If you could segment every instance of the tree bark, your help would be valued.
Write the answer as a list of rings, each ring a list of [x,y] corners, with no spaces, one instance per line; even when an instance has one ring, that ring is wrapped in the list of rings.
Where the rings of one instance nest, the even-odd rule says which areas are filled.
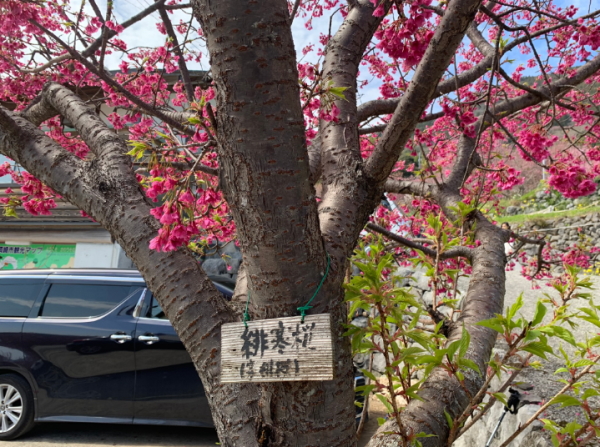
[[[329,252],[332,269],[310,312],[332,314],[335,350],[335,379],[327,382],[295,382],[263,384],[261,388],[259,431],[265,445],[307,445],[350,446],[355,445],[353,375],[350,351],[343,335],[346,318],[343,302],[342,284],[348,251],[337,253],[324,243],[320,230],[314,189],[309,179],[309,161],[299,94],[297,66],[286,1],[278,0],[231,2],[214,2],[199,0],[193,2],[195,15],[201,23],[211,58],[212,77],[215,81],[218,116],[217,136],[222,188],[229,204],[238,230],[238,237],[244,257],[252,320],[297,315],[297,309],[308,301],[324,273]]]

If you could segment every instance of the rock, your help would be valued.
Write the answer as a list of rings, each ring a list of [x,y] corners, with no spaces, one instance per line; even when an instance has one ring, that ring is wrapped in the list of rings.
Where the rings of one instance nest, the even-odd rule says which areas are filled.
[[[223,259],[219,258],[217,259],[213,258],[209,258],[202,263],[202,267],[207,274],[212,275],[223,275],[228,273],[227,269],[227,265]]]
[[[422,296],[422,299],[425,304],[425,305],[429,305],[433,303],[433,299],[434,295],[433,291],[429,290],[429,291],[424,292]]]
[[[551,447],[551,444],[544,438],[543,434],[539,431],[532,431],[524,437],[519,445],[522,447]]]
[[[418,278],[416,287],[417,287],[422,290],[430,290],[430,286],[429,283],[431,278],[430,277],[423,274],[421,274]]]
[[[515,206],[508,206],[506,209],[506,214],[509,215],[513,215],[517,214],[521,211],[519,207]]]
[[[413,278],[415,271],[409,268],[399,268],[396,273],[395,278],[396,276],[396,282],[398,287],[405,287],[411,285],[411,280]]]
[[[366,328],[368,323],[368,318],[364,316],[362,316],[360,317],[354,318],[351,322],[352,325],[363,328]]]
[[[385,372],[386,365],[384,355],[381,353],[375,353],[373,357],[373,362],[372,367],[373,371],[375,371],[381,374]]]

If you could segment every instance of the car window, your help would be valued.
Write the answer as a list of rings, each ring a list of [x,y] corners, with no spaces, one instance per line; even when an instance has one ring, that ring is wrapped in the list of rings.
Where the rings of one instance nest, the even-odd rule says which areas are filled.
[[[159,303],[152,294],[150,297],[150,305],[145,312],[144,317],[147,318],[168,319],[167,318]],[[226,299],[230,300],[232,295],[233,295],[233,291],[226,287],[217,283],[213,283],[216,287]]]
[[[0,283],[0,317],[27,317],[41,288],[41,284],[10,284]]]
[[[78,284],[52,284],[46,298],[39,316],[46,317],[79,318],[93,317],[101,315],[114,308],[128,296],[131,288],[129,285]]]
[[[152,296],[151,299],[151,303],[146,313],[145,317],[148,318],[167,319],[167,318],[164,312],[160,306],[160,305],[154,296]]]

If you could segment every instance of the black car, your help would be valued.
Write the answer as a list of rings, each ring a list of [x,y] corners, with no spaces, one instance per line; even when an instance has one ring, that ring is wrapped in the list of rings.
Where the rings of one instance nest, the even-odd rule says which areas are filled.
[[[90,422],[204,426],[214,426],[203,388],[189,356],[153,295],[147,288],[139,272],[123,270],[15,270],[0,272],[0,440],[14,439],[29,430],[35,421]],[[217,288],[227,297],[231,297],[232,289],[213,279]]]

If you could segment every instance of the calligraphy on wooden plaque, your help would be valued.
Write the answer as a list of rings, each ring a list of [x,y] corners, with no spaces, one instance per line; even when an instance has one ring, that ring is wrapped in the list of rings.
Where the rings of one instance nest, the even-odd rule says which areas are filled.
[[[330,314],[306,315],[303,322],[300,316],[264,320],[248,321],[247,326],[242,323],[223,324],[221,336],[222,353],[221,358],[221,383],[242,382],[268,382],[317,380],[333,380],[333,351]]]

